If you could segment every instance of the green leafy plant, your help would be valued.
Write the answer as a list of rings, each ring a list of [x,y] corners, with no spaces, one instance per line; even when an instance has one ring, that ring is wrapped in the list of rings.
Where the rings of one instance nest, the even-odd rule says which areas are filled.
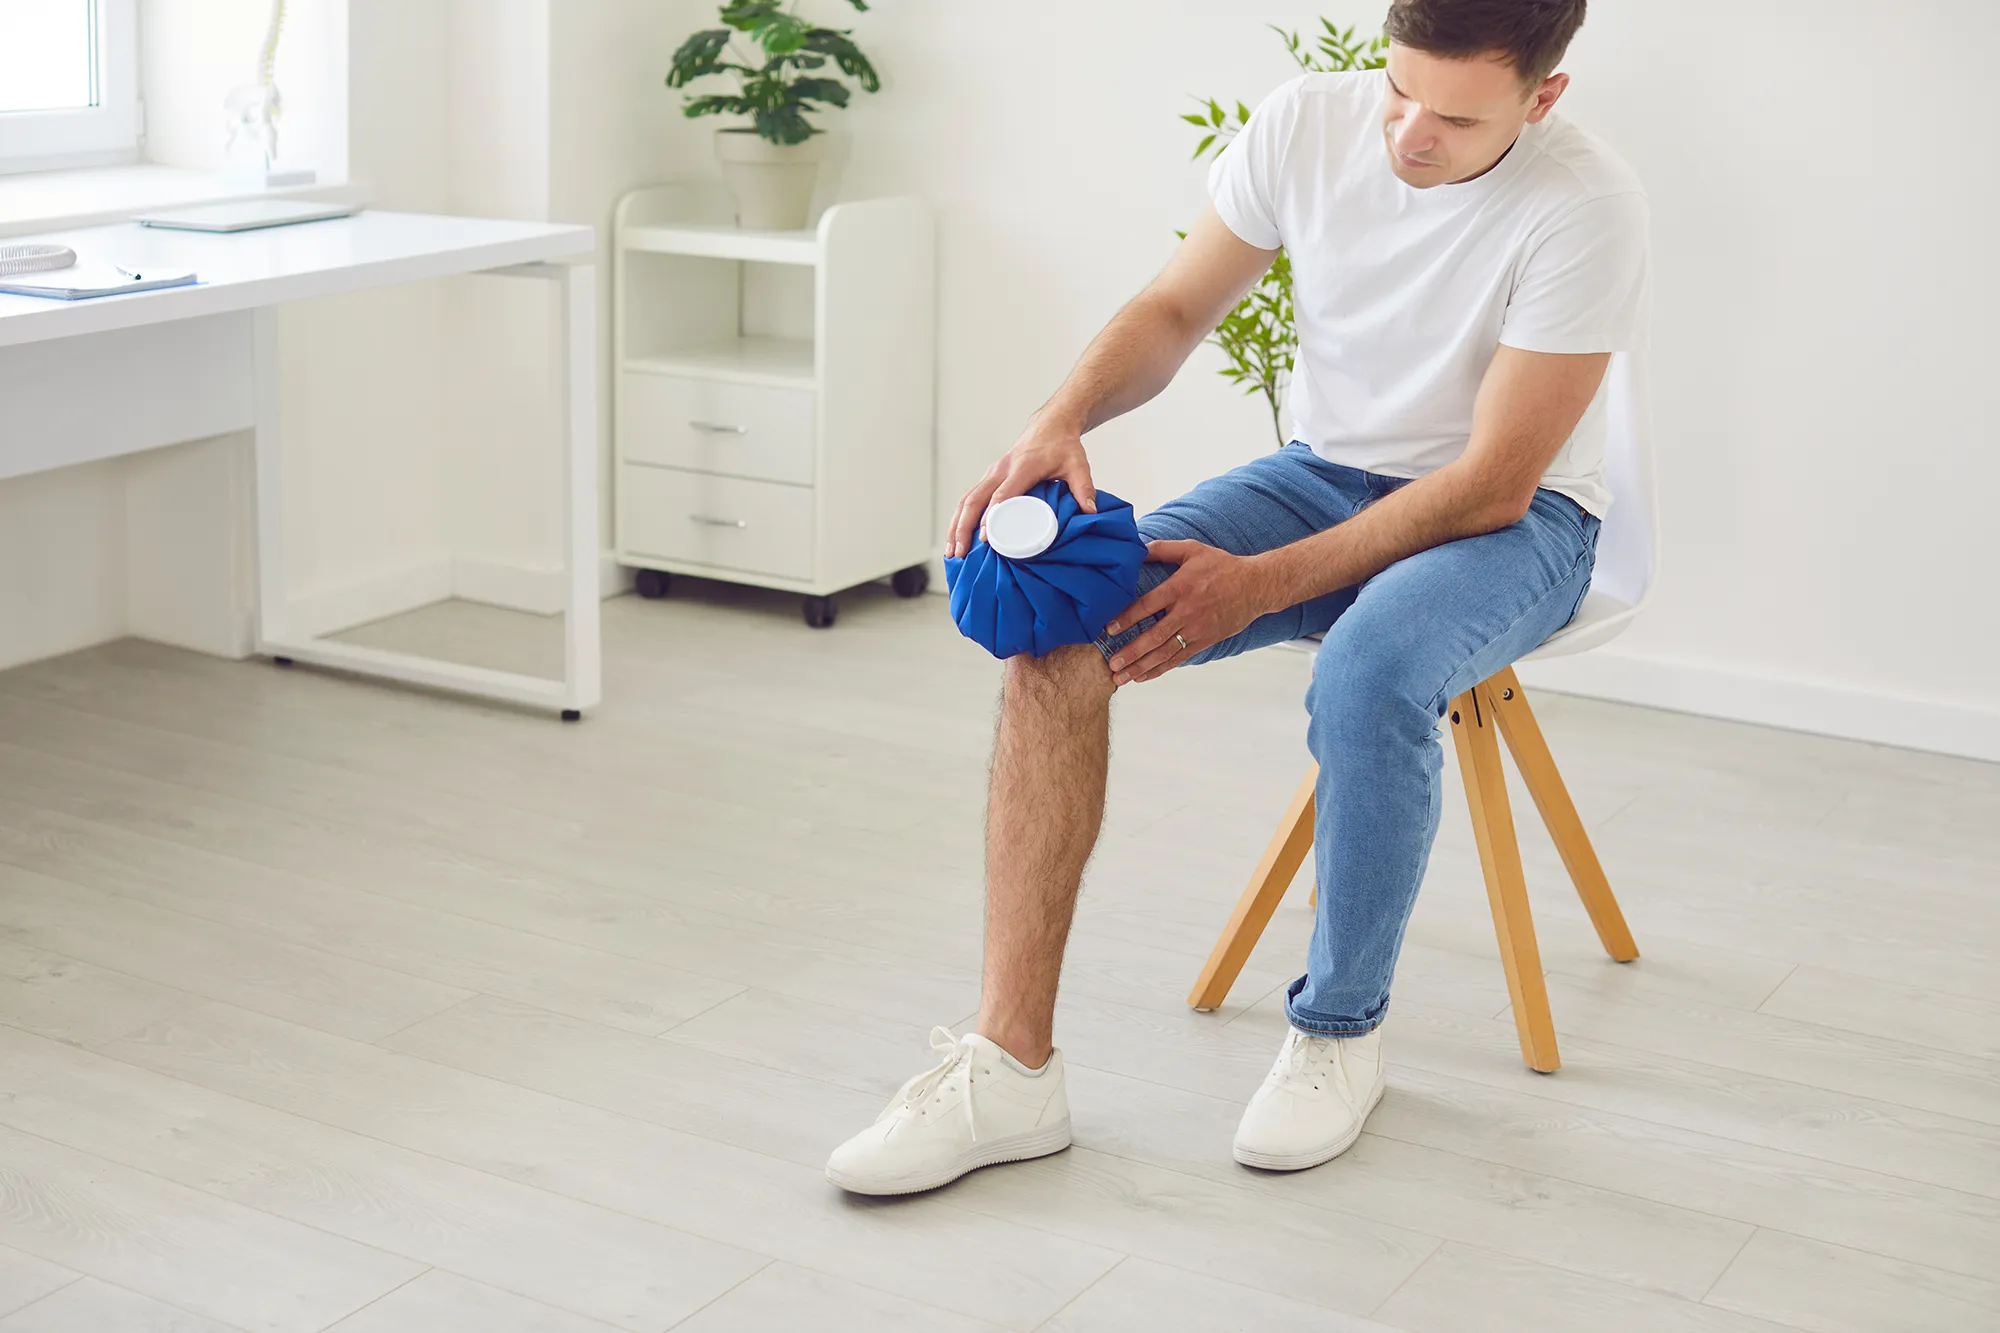
[[[880,90],[879,75],[845,30],[814,26],[796,13],[796,0],[730,0],[719,10],[723,28],[696,32],[675,53],[666,85],[679,89],[700,78],[733,73],[739,80],[737,93],[689,96],[684,111],[689,118],[723,114],[750,115],[756,134],[775,144],[799,144],[820,132],[806,116],[825,107],[847,107],[851,90],[838,78],[820,74],[830,63],[869,93]],[[739,35],[754,45],[762,59],[740,52],[734,43]],[[847,0],[858,11],[868,10],[867,0]]]
[[[1222,351],[1227,361],[1220,373],[1250,394],[1261,394],[1269,407],[1274,432],[1281,447],[1285,444],[1280,405],[1296,360],[1297,345],[1291,263],[1283,252],[1234,310],[1221,322],[1208,341]],[[1387,37],[1378,36],[1360,44],[1351,25],[1344,31],[1323,17],[1321,34],[1311,46],[1299,33],[1272,26],[1301,70],[1314,74],[1380,68],[1386,64]],[[1193,155],[1195,161],[1224,152],[1251,117],[1251,108],[1239,100],[1232,109],[1209,97],[1200,110],[1181,117],[1203,133]]]

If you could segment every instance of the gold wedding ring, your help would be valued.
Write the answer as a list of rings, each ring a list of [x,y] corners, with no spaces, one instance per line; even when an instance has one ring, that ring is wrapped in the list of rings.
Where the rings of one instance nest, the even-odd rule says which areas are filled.
[[[1188,645],[1184,637],[1180,632],[1176,632],[1174,636],[1182,652],[1188,651]]]

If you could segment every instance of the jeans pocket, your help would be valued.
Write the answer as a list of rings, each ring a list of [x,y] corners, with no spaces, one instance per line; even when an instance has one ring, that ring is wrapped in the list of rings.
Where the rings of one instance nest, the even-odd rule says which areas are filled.
[[[1599,521],[1579,504],[1561,493],[1545,489],[1537,490],[1534,503],[1545,511],[1557,515],[1584,544],[1587,548],[1594,548]]]

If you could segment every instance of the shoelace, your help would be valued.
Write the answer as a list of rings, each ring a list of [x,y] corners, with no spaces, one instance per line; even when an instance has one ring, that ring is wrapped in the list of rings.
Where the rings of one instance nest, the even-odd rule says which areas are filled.
[[[1337,1062],[1336,1042],[1314,1039],[1294,1028],[1288,1035],[1288,1041],[1271,1076],[1274,1080],[1282,1072],[1316,1078],[1323,1063]]]
[[[913,1110],[939,1090],[958,1068],[964,1067],[965,1088],[962,1100],[973,1141],[977,1142],[977,1128],[971,1089],[973,1048],[968,1040],[957,1037],[947,1028],[938,1025],[931,1032],[930,1045],[942,1058],[938,1065],[920,1075],[909,1085],[902,1098],[901,1108]]]

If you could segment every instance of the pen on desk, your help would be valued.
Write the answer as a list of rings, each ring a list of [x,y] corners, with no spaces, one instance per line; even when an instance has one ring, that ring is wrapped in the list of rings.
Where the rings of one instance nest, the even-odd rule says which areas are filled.
[[[143,281],[143,274],[132,270],[127,269],[122,266],[114,265],[115,271],[124,276],[136,282]]]

